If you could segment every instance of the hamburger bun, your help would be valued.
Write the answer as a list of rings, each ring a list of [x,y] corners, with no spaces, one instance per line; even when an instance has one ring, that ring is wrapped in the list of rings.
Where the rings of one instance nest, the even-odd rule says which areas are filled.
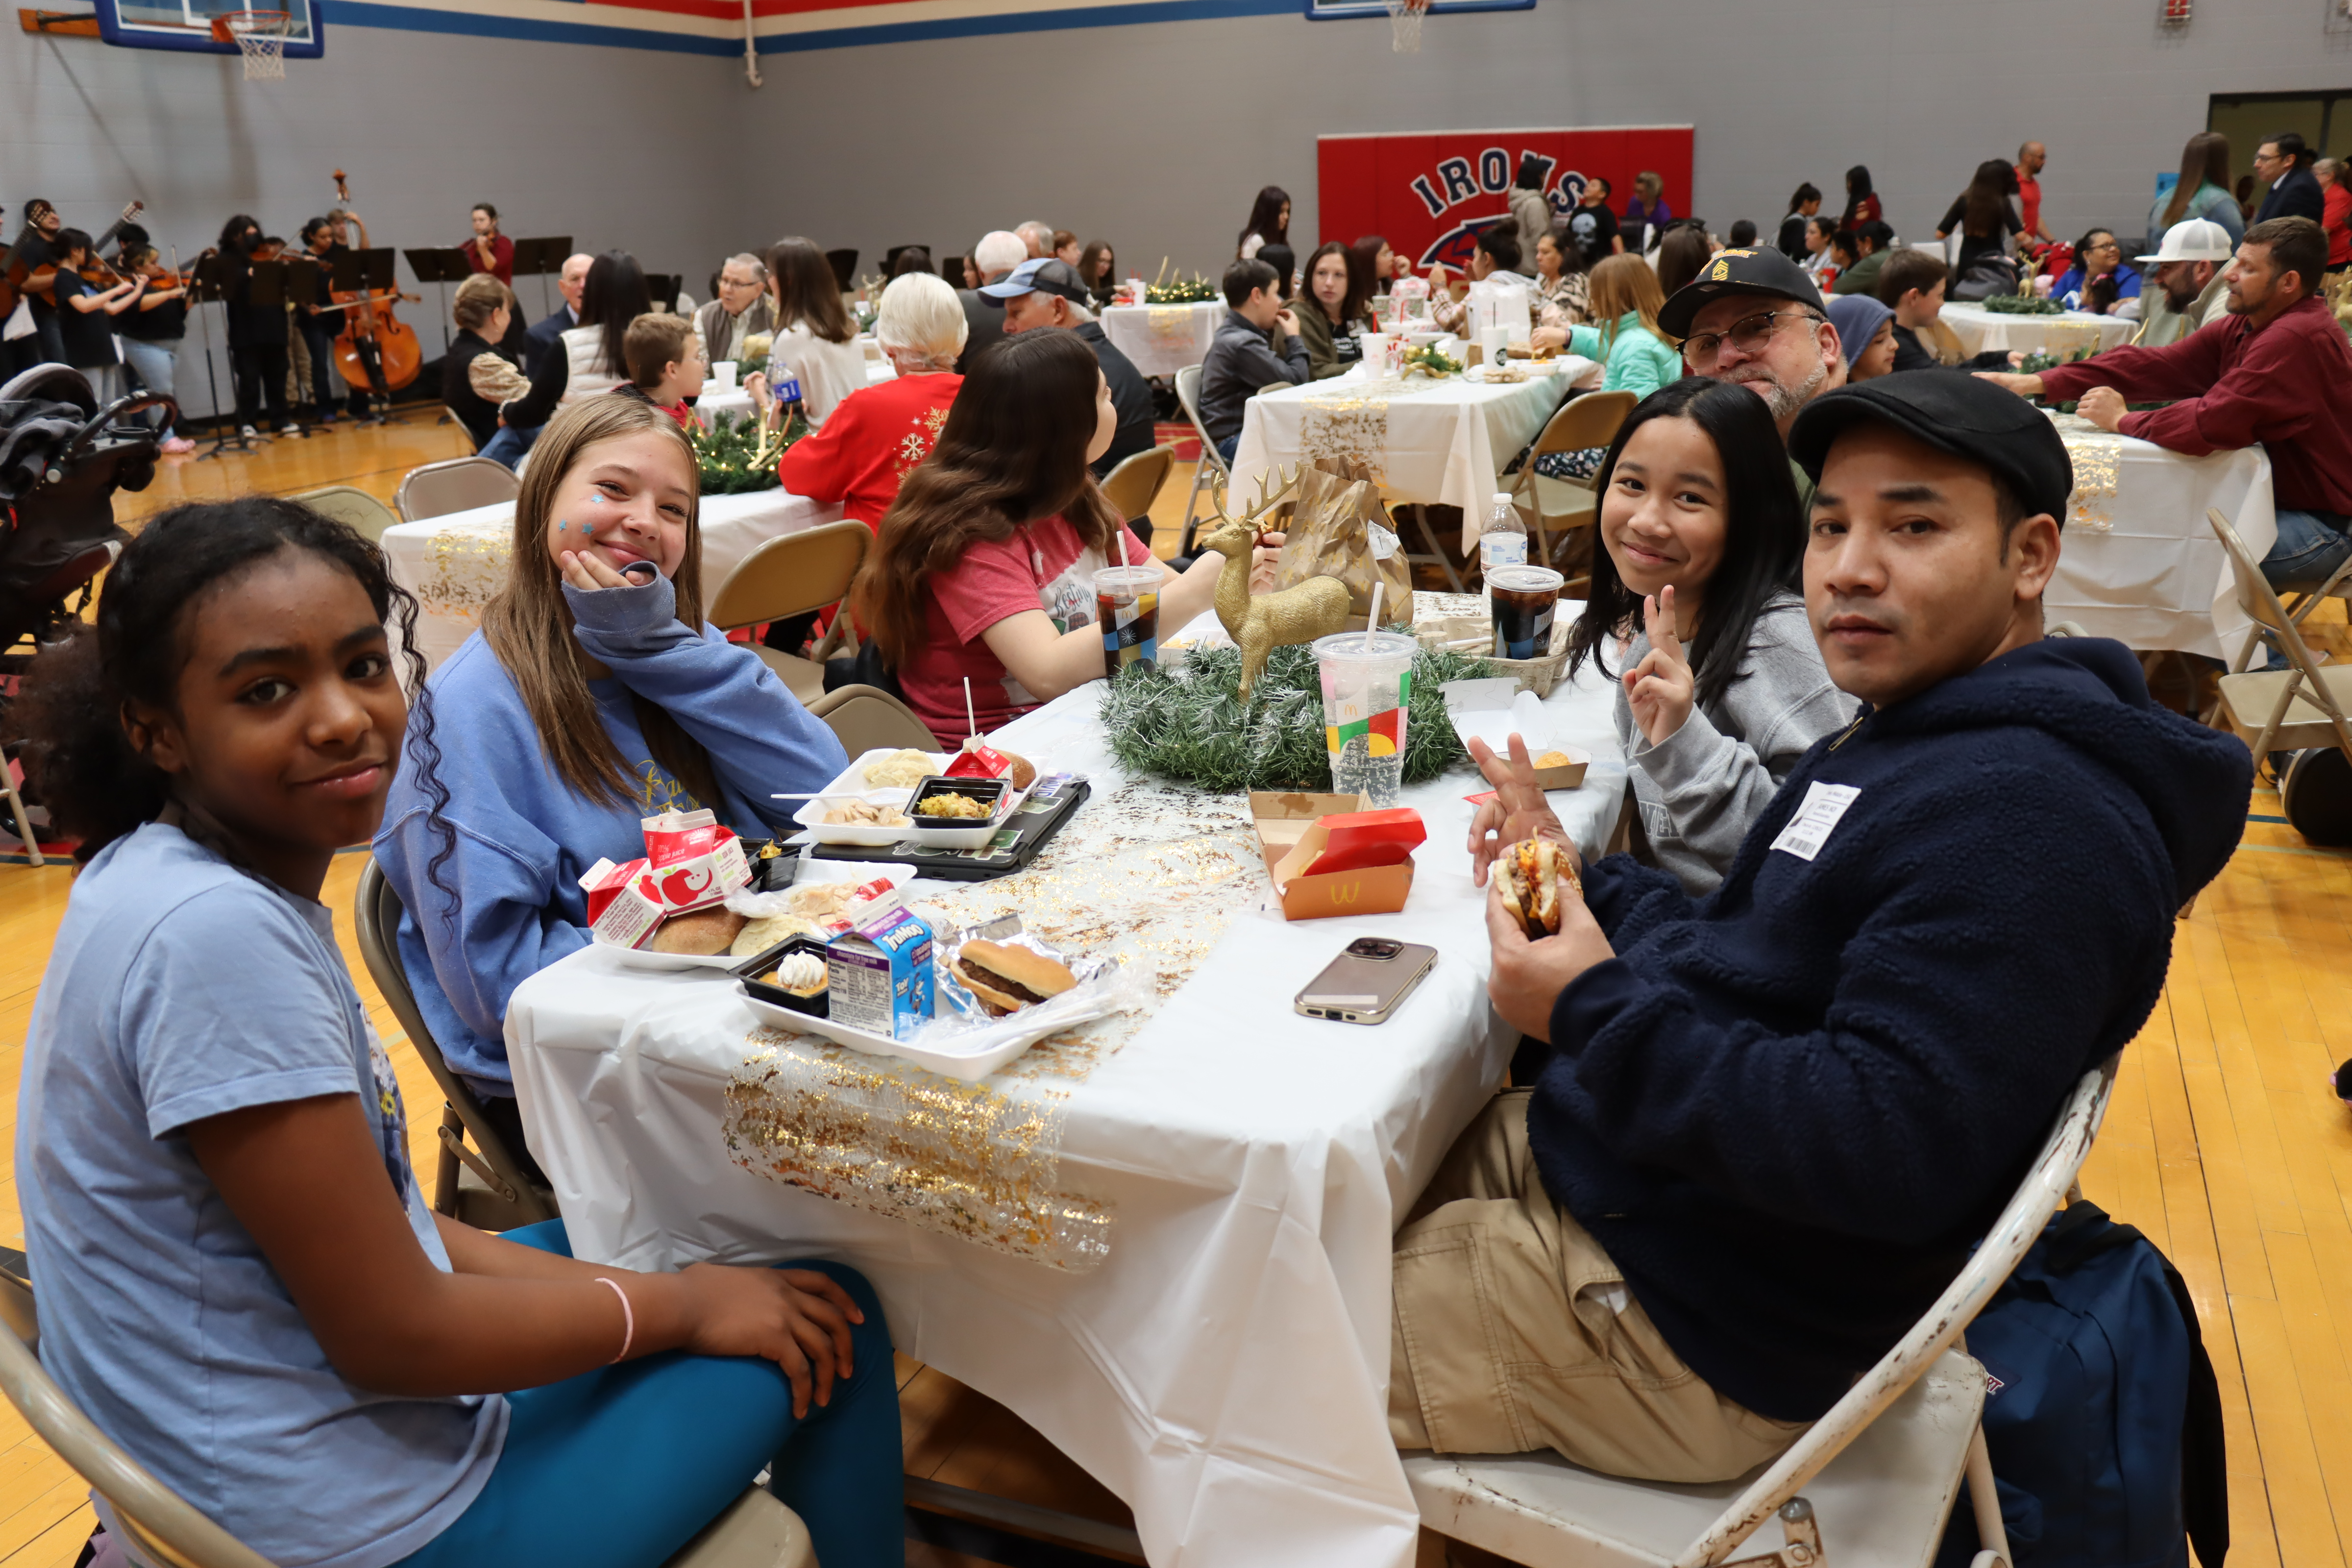
[[[715,955],[728,952],[734,939],[747,923],[746,918],[720,906],[670,916],[662,922],[647,947],[651,952],[695,955]]]
[[[1504,904],[1531,941],[1558,934],[1560,925],[1560,899],[1562,887],[1580,897],[1580,884],[1570,857],[1557,842],[1532,837],[1507,847],[1496,862],[1494,870],[1498,891]]]
[[[957,976],[992,1016],[1002,1016],[1066,992],[1077,984],[1075,974],[1065,965],[1030,949],[1017,945],[976,940],[963,942],[953,966]]]
[[[1025,791],[1033,785],[1037,776],[1037,771],[1034,765],[1024,757],[1000,749],[999,752],[1011,765],[1009,778],[1014,792]]]

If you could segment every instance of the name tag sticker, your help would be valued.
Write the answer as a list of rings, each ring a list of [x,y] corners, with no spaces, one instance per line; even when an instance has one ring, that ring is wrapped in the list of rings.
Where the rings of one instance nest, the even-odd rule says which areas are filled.
[[[1773,851],[1784,851],[1811,863],[1817,856],[1834,828],[1859,795],[1858,787],[1816,782],[1810,784],[1803,802],[1770,847]]]

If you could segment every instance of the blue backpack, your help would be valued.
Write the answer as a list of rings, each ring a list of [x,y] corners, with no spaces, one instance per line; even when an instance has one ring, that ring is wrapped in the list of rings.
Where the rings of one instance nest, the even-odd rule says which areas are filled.
[[[2187,1568],[2192,1539],[2202,1568],[2221,1568],[2228,1546],[2227,1486],[2219,1386],[2185,1283],[2162,1254],[2134,1227],[2115,1223],[2095,1205],[2079,1200],[2059,1213],[2000,1292],[1967,1331],[1966,1346],[1990,1373],[1982,1424],[2016,1568]],[[1980,1545],[1964,1491],[1936,1558],[1936,1568],[1965,1568]]]

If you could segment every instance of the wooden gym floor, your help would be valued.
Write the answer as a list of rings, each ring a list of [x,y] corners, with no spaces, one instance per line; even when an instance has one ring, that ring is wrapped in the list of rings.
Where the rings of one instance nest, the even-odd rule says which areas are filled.
[[[2352,1500],[2334,1496],[2352,1456],[2352,1119],[2326,1090],[2326,1073],[2352,1053],[2352,853],[2310,848],[2284,822],[2274,793],[2257,790],[2239,854],[2179,928],[2168,984],[2150,1022],[2126,1054],[2113,1106],[2083,1181],[2087,1195],[2147,1234],[2179,1267],[2193,1291],[2221,1380],[2228,1426],[2234,1562],[2245,1568],[2343,1568],[2352,1562]],[[931,1370],[900,1358],[908,1476],[1124,1528],[1129,1520],[1118,1500],[1003,1408]],[[463,435],[420,412],[382,429],[277,442],[255,457],[169,460],[147,493],[120,498],[126,522],[180,500],[349,483],[388,500],[408,467],[465,451]],[[0,1408],[0,1568],[68,1568],[93,1527],[83,1484],[7,1408]],[[16,1070],[32,1003],[70,886],[67,869],[0,864],[0,1131],[14,1142]],[[400,1069],[418,1169],[429,1173],[437,1094],[371,984],[352,941],[348,915],[361,859],[340,858],[325,890],[352,974]],[[1158,552],[1170,552],[1191,474],[1181,463],[1154,510]],[[910,1542],[914,1568],[961,1568],[1000,1560]],[[2352,651],[2340,605],[2327,605],[2315,638],[2342,662]],[[22,1246],[13,1173],[0,1178],[0,1243]]]

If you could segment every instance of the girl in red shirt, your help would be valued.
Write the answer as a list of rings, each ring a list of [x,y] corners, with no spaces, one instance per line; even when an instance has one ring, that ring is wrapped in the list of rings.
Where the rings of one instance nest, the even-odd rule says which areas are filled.
[[[851,591],[850,605],[896,674],[914,711],[941,738],[966,732],[963,679],[969,677],[979,731],[985,732],[1104,674],[1104,648],[1097,620],[1093,574],[1115,561],[1158,566],[1161,578],[1159,626],[1168,637],[1211,607],[1223,558],[1210,552],[1180,576],[1125,530],[1087,468],[1114,438],[1118,416],[1091,348],[1073,332],[1040,331],[1015,334],[972,363],[929,460],[908,475]],[[1276,549],[1259,549],[1257,577],[1269,580]]]

